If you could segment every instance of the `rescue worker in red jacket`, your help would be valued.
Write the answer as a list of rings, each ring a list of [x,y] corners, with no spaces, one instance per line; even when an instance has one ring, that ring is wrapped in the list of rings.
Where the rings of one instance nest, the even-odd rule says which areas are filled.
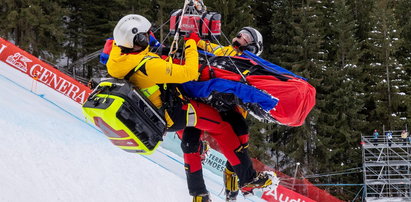
[[[186,59],[184,65],[178,65],[161,59],[158,55],[149,52],[149,31],[151,27],[151,23],[145,18],[139,15],[127,15],[118,22],[114,30],[114,43],[107,64],[108,73],[112,76],[116,78],[129,80],[134,85],[140,89],[157,108],[165,107],[165,114],[169,131],[176,131],[184,128],[188,131],[192,130],[189,136],[184,136],[181,144],[184,154],[184,158],[188,182],[189,191],[192,196],[194,201],[209,201],[210,197],[203,180],[202,173],[201,158],[199,152],[199,141],[196,141],[202,131],[207,131],[217,142],[220,146],[221,150],[240,177],[240,185],[252,187],[257,187],[261,184],[265,185],[269,180],[258,175],[253,168],[248,165],[251,161],[247,154],[241,151],[242,145],[238,139],[231,125],[220,116],[219,112],[212,107],[208,105],[191,100],[186,100],[172,84],[187,82],[198,79],[198,62],[197,43],[199,39],[198,35],[193,33],[189,36],[185,38],[185,55]],[[159,87],[162,85],[168,88]]]

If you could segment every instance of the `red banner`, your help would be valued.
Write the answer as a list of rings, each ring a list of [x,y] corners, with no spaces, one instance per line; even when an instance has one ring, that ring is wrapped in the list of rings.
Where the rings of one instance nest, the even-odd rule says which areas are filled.
[[[284,184],[294,184],[298,185],[292,190],[286,187],[280,185],[276,191],[268,191],[264,192],[262,198],[268,201],[273,202],[313,202],[317,201],[336,202],[342,202],[342,201],[328,193],[328,192],[319,188],[315,186],[306,179],[296,179],[286,175],[285,174],[275,170],[272,168],[253,158],[253,165],[256,170],[261,171],[265,170],[274,171]]]
[[[264,192],[263,196],[261,198],[267,201],[272,202],[315,202],[315,200],[313,200],[296,192],[295,192],[280,185],[279,185],[276,190],[272,190]]]
[[[42,83],[59,92],[70,98],[75,101],[81,104],[84,103],[86,99],[91,92],[91,90],[86,86],[69,76],[64,74],[54,67],[44,62],[32,55],[19,48],[13,44],[7,41],[0,37],[0,61],[1,61],[22,72],[30,76],[30,77],[37,78],[37,81]]]

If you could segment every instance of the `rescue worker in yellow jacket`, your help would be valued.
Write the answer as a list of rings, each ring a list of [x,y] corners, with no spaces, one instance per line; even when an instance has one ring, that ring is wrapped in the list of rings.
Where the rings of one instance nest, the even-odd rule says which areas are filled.
[[[173,84],[191,81],[198,79],[198,61],[197,44],[200,39],[198,35],[194,33],[185,38],[185,65],[174,64],[170,61],[163,60],[156,54],[149,52],[149,31],[152,25],[147,19],[140,15],[126,15],[118,22],[114,30],[114,43],[106,66],[109,74],[115,78],[128,80],[145,94],[155,106],[165,108],[165,114],[168,126],[168,131],[176,131],[186,128],[188,135],[183,136],[181,146],[184,153],[184,159],[189,191],[195,201],[209,201],[210,197],[205,185],[202,174],[201,157],[199,153],[199,145],[200,131],[207,131],[218,143],[222,152],[238,174],[241,186],[256,187],[266,186],[270,182],[268,176],[258,174],[250,165],[251,160],[246,153],[238,151],[242,146],[232,126],[222,118],[219,112],[211,106],[191,100],[184,99],[176,88],[171,88]],[[172,95],[166,97],[167,93]]]
[[[157,54],[149,52],[149,32],[152,24],[145,18],[139,15],[127,15],[120,20],[114,30],[114,38],[115,42],[111,50],[109,59],[106,66],[109,74],[113,77],[128,80],[142,91],[155,106],[159,108],[163,105],[160,96],[160,87],[156,84],[173,83],[183,83],[188,81],[197,80],[198,76],[198,54],[195,40],[187,38],[185,51],[186,59],[185,65],[176,65],[162,59]],[[173,127],[174,122],[170,116],[169,111],[166,111],[166,120],[169,127]]]

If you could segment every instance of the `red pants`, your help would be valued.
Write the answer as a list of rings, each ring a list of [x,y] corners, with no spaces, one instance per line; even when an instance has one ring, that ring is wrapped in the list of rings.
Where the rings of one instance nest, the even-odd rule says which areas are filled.
[[[221,151],[227,159],[240,179],[240,185],[250,181],[255,176],[255,172],[248,154],[245,150],[241,150],[243,141],[248,140],[248,136],[243,136],[237,135],[230,123],[239,123],[235,121],[229,122],[223,119],[222,114],[212,107],[208,105],[194,101],[190,101],[191,105],[194,107],[196,119],[196,124],[192,127],[187,127],[182,134],[180,133],[182,141],[181,146],[184,153],[184,158],[187,176],[189,190],[191,195],[198,195],[206,192],[202,174],[202,168],[200,152],[200,137],[203,131],[206,131],[211,137],[215,139],[219,146]],[[186,109],[189,107],[185,106],[183,107]],[[239,113],[238,115],[243,119]]]

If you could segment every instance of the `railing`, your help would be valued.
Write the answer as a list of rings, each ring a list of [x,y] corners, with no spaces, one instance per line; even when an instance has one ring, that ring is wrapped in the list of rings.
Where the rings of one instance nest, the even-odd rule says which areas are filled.
[[[361,137],[363,149],[363,164],[364,176],[365,194],[366,198],[377,197],[389,197],[400,198],[411,201],[411,142],[407,141],[404,142],[400,135],[393,135],[393,138],[390,140],[385,136],[380,135],[377,139],[372,136],[363,136]]]

